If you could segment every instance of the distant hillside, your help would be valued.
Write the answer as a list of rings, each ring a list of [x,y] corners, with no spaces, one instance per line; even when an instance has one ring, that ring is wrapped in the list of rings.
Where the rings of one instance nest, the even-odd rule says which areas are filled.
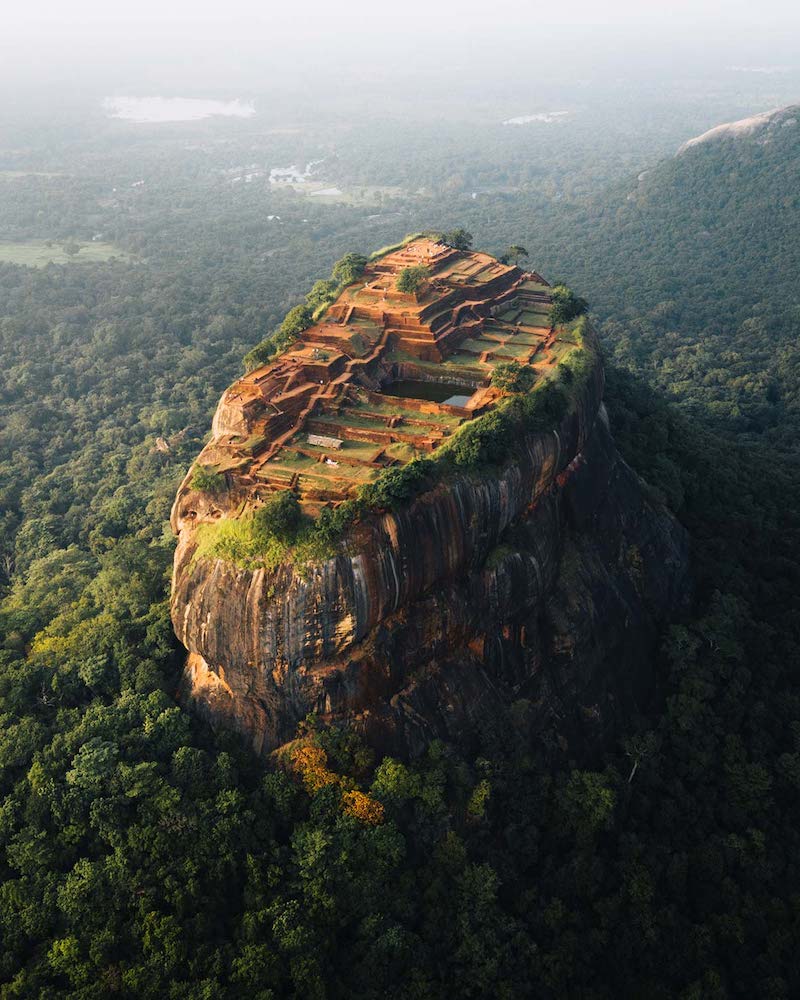
[[[800,105],[716,128],[683,145],[677,156],[582,207],[553,218],[539,229],[533,261],[585,289],[604,324],[606,344],[613,356],[691,408],[708,414],[722,427],[750,435],[767,436],[773,444],[795,451],[800,420],[800,356],[797,345],[800,315]]]
[[[773,141],[777,130],[797,126],[800,107],[793,105],[743,118],[737,121],[718,125],[684,143],[678,151],[679,155],[700,144],[728,139],[752,138],[761,144]]]

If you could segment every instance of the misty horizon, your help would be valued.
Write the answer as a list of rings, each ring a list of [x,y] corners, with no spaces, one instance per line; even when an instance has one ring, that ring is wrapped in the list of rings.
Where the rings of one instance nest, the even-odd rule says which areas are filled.
[[[472,2],[438,7],[415,0],[398,8],[377,8],[361,1],[334,10],[314,0],[295,10],[267,10],[251,1],[220,5],[133,3],[113,7],[90,0],[67,6],[39,0],[4,11],[0,36],[0,82],[19,96],[58,84],[66,96],[79,94],[246,98],[271,91],[284,96],[325,86],[324,102],[331,103],[339,90],[350,99],[359,88],[385,88],[389,99],[418,98],[433,87],[433,100],[451,93],[501,94],[515,88],[570,86],[576,81],[617,78],[645,85],[658,74],[670,80],[683,75],[702,79],[717,73],[746,74],[750,69],[772,79],[777,88],[800,74],[797,40],[800,35],[800,12],[794,4],[772,0],[757,9],[745,3],[690,3],[641,5],[625,0],[603,5],[601,20],[595,5],[580,1],[553,6],[506,1],[491,8]]]

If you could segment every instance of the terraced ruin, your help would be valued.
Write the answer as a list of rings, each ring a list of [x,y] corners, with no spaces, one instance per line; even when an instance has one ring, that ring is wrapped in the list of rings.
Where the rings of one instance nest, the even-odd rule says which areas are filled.
[[[405,464],[415,456],[433,452],[458,426],[493,407],[502,394],[490,384],[493,370],[501,362],[516,361],[530,365],[540,379],[546,377],[573,345],[568,332],[549,326],[550,286],[540,275],[503,263],[484,253],[457,250],[428,238],[417,238],[369,263],[358,281],[346,287],[317,323],[301,333],[297,341],[270,363],[247,374],[226,390],[215,416],[212,440],[199,457],[199,463],[225,475],[229,491],[241,499],[238,515],[257,506],[274,491],[292,489],[308,512],[342,501],[386,467]],[[417,293],[402,293],[396,287],[402,270],[423,265],[429,275]]]

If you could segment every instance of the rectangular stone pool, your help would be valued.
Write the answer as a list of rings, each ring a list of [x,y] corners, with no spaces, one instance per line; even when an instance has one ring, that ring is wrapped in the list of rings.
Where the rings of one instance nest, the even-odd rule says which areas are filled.
[[[461,407],[465,406],[474,393],[468,387],[455,383],[409,379],[399,379],[384,385],[381,390],[383,394],[397,397],[431,401],[448,405]]]

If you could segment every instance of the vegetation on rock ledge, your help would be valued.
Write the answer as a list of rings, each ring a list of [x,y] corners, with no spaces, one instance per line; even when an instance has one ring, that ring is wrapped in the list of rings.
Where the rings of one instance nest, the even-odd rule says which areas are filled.
[[[430,272],[428,268],[423,265],[417,265],[404,268],[400,273],[397,280],[397,290],[402,293],[407,293],[414,294],[423,286],[430,276]]]
[[[307,296],[304,303],[299,304],[290,309],[278,328],[245,355],[243,361],[246,372],[265,364],[274,356],[289,347],[303,331],[312,325],[337,298],[345,287],[358,279],[361,275],[368,259],[359,253],[349,252],[334,263],[330,279],[317,281]]]
[[[552,287],[553,303],[549,311],[549,322],[554,326],[568,323],[587,312],[588,306],[586,300],[578,296],[566,285],[559,283]]]
[[[493,387],[510,392],[527,392],[534,386],[536,379],[535,371],[528,365],[524,365],[517,361],[511,361],[497,364],[491,376],[491,383]]]
[[[190,485],[193,490],[209,493],[213,495],[220,492],[224,488],[225,482],[224,477],[208,466],[196,463],[194,467],[190,480]]]

